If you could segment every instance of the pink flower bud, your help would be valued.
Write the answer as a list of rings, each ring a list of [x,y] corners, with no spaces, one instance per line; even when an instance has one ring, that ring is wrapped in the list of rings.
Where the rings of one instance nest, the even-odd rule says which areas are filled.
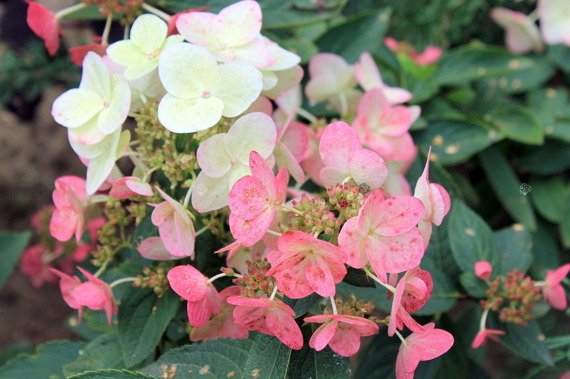
[[[493,269],[491,264],[487,261],[479,261],[475,263],[474,270],[477,277],[483,280],[487,280],[490,278]]]

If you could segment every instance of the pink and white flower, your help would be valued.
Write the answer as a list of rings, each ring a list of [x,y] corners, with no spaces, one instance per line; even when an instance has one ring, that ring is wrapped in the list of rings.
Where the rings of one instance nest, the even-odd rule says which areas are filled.
[[[280,210],[286,199],[286,195],[288,179],[288,172],[284,169],[280,170],[276,178],[263,157],[253,150],[250,154],[249,163],[252,175],[244,176],[234,184],[229,194],[228,201],[230,209],[230,228],[233,236],[244,246],[251,246],[260,241],[271,225],[277,212]]]
[[[533,51],[541,52],[544,48],[537,26],[532,19],[520,12],[512,11],[506,8],[498,7],[491,10],[491,18],[506,31],[505,39],[507,48],[514,53],[524,54]]]
[[[159,189],[158,190],[165,201],[159,204],[154,204],[155,208],[152,213],[151,218],[153,224],[158,227],[161,240],[165,247],[172,256],[183,257],[189,256],[192,260],[195,254],[194,249],[196,234],[193,223],[189,216],[188,212],[183,205],[178,202]]]
[[[333,296],[336,291],[336,283],[341,282],[347,272],[344,265],[345,259],[345,254],[340,248],[325,241],[320,240],[306,233],[298,231],[289,231],[278,238],[278,250],[274,250],[269,253],[267,258],[271,265],[271,269],[265,274],[275,277],[280,291],[290,298],[297,299],[305,297],[315,292],[322,296]]]
[[[52,196],[55,207],[50,223],[50,234],[59,241],[68,241],[74,234],[77,241],[81,239],[84,229],[84,217],[83,212],[87,202],[88,197],[86,191],[86,181],[82,178],[74,176],[62,176],[55,180],[55,189]]]
[[[309,342],[309,346],[317,351],[321,351],[328,345],[336,353],[342,356],[349,357],[353,356],[359,351],[361,343],[360,338],[366,336],[370,336],[377,333],[379,329],[378,325],[371,321],[362,317],[347,315],[324,314],[304,318],[304,322],[317,323],[323,323],[313,334]]]
[[[271,117],[263,113],[256,112],[242,116],[235,122],[227,133],[216,134],[200,144],[197,153],[197,160],[202,170],[194,183],[192,191],[192,206],[199,212],[206,212],[222,208],[228,204],[228,195],[235,182],[239,179],[251,173],[249,166],[249,156],[251,151],[255,151],[262,157],[267,160],[271,157],[276,144],[277,134],[275,125]]]
[[[384,96],[393,105],[404,103],[408,101],[412,98],[412,94],[405,89],[401,88],[387,86],[383,81],[379,70],[371,54],[367,52],[361,54],[359,61],[355,65],[355,73],[358,83],[366,92],[376,88],[381,89]]]
[[[236,306],[233,312],[234,322],[248,330],[252,330],[277,337],[282,343],[294,350],[300,350],[303,345],[303,337],[300,329],[294,319],[295,313],[291,307],[278,300],[272,300],[265,297],[257,298],[249,298],[241,296],[232,296],[227,299],[228,303]]]
[[[360,210],[358,215],[348,220],[341,229],[339,236],[339,245],[347,256],[347,265],[356,268],[363,268],[369,261],[376,275],[386,283],[388,273],[400,273],[419,266],[425,250],[422,237],[416,226],[423,214],[425,207],[419,199],[409,196],[396,196],[385,199],[380,190],[374,190],[369,195]]]
[[[319,146],[320,155],[324,166],[320,173],[320,178],[324,185],[332,185],[341,183],[352,180],[357,184],[366,184],[374,189],[381,187],[385,180],[387,175],[387,170],[383,159],[376,153],[367,149],[363,149],[356,130],[340,120],[329,124],[321,135]]]
[[[173,268],[168,272],[167,277],[170,285],[173,290],[187,302],[187,311],[189,322],[192,326],[198,328],[206,325],[211,316],[220,312],[222,305],[220,295],[207,277],[191,265],[181,265]]]
[[[540,20],[540,29],[544,40],[548,45],[561,44],[570,46],[570,8],[566,0],[539,0],[537,6],[537,10]]]
[[[450,333],[444,330],[434,328],[435,324],[431,323],[424,326],[423,330],[414,332],[405,339],[400,347],[396,362],[396,379],[409,379],[413,378],[414,373],[420,362],[434,359],[446,353],[454,344],[454,338]]]
[[[429,182],[429,171],[430,152],[427,157],[423,173],[418,180],[415,187],[414,196],[420,199],[424,205],[425,210],[421,220],[417,226],[422,234],[426,248],[427,248],[432,232],[432,224],[439,226],[443,222],[443,218],[448,214],[451,206],[451,200],[449,195],[445,188],[439,184]]]

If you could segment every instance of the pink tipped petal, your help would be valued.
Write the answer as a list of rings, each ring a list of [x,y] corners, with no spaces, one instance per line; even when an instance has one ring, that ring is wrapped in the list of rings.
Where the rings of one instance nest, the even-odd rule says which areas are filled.
[[[388,173],[384,160],[376,153],[365,149],[361,149],[353,154],[350,159],[348,164],[350,175],[357,184],[362,184],[364,183],[368,185],[373,189],[378,189],[383,185],[387,177]]]
[[[173,255],[166,249],[160,237],[148,237],[141,242],[137,249],[141,256],[147,259],[152,260],[175,260],[183,257]]]
[[[380,73],[376,64],[369,52],[365,52],[361,54],[359,61],[355,65],[355,75],[357,80],[361,87],[363,87],[366,92],[374,88],[379,88],[384,86]]]
[[[352,153],[361,149],[361,144],[356,130],[344,122],[340,121],[336,121],[327,126],[321,136],[320,143],[320,153],[323,163],[328,166],[339,167],[347,164]]]
[[[545,280],[547,285],[552,286],[558,285],[567,276],[570,271],[570,264],[565,264],[555,270],[551,270],[547,271],[546,280]]]
[[[392,87],[384,86],[383,91],[384,95],[389,102],[394,105],[399,104],[405,103],[412,99],[413,96],[412,93],[405,89],[401,88]]]

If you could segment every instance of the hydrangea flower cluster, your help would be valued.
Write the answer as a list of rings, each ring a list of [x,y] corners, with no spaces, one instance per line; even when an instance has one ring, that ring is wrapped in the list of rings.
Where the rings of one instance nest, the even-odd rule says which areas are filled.
[[[191,341],[219,338],[247,338],[250,330],[274,336],[293,350],[307,345],[318,351],[328,346],[337,354],[348,357],[358,353],[362,338],[378,333],[384,324],[388,334],[402,340],[395,368],[398,379],[412,377],[419,363],[445,354],[455,342],[451,334],[430,323],[423,325],[413,317],[429,301],[435,285],[430,272],[420,268],[434,228],[441,224],[451,208],[451,198],[444,187],[429,180],[429,151],[423,172],[412,188],[404,176],[419,153],[409,131],[421,114],[420,106],[405,104],[413,97],[407,90],[386,85],[372,55],[364,52],[353,65],[331,53],[319,53],[310,59],[305,94],[310,103],[322,103],[342,116],[337,120],[318,119],[303,108],[300,57],[261,34],[262,14],[257,1],[243,0],[214,14],[201,9],[170,16],[145,4],[130,4],[150,12],[135,18],[127,38],[110,44],[103,35],[102,49],[85,53],[81,85],[62,94],[53,104],[52,114],[57,123],[67,128],[71,146],[87,168],[86,179],[65,176],[56,181],[50,233],[58,241],[80,240],[94,220],[105,220],[92,240],[91,263],[99,269],[93,274],[80,267],[86,282],[73,275],[73,269],[43,269],[44,274],[58,276],[65,301],[72,309],[104,310],[110,323],[117,310],[112,288],[127,281],[163,294],[169,287],[186,302]],[[388,315],[354,297],[343,300],[338,294],[349,271],[359,271],[391,299]],[[157,264],[133,278],[122,278],[108,284],[101,279],[126,248]],[[57,49],[58,18],[32,1],[29,19],[52,52]],[[420,65],[429,65],[440,59],[441,51],[433,47],[420,54],[392,40],[388,45]],[[558,308],[563,307],[559,286],[567,271],[548,274],[542,295]],[[219,274],[209,277],[197,268],[195,257],[214,253],[226,260]],[[320,299],[303,319],[295,313],[290,301],[312,296]],[[156,234],[132,241],[132,230],[144,219]],[[513,281],[522,286],[525,278],[514,277],[499,281],[492,299],[500,298]],[[218,251],[200,251],[198,240],[216,236]],[[492,280],[490,265],[483,263],[473,269],[482,280]],[[304,342],[301,324],[316,324],[311,338]],[[128,158],[132,166],[115,164]],[[126,127],[132,117],[136,126]],[[485,337],[478,336],[479,346]]]

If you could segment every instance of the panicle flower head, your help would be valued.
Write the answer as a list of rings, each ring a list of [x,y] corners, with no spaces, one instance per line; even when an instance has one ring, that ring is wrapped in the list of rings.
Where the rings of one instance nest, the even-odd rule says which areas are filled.
[[[349,183],[341,183],[343,184],[338,184],[327,187],[328,202],[334,210],[338,212],[338,219],[345,221],[358,215],[358,213],[364,202],[365,196],[367,193],[363,191],[364,187]]]
[[[288,222],[286,225],[280,224],[283,231],[295,230],[304,232],[310,234],[318,234],[323,233],[327,235],[333,235],[340,227],[342,221],[334,216],[324,200],[317,196],[302,194],[300,198],[291,202],[292,207],[299,212],[288,212]]]

